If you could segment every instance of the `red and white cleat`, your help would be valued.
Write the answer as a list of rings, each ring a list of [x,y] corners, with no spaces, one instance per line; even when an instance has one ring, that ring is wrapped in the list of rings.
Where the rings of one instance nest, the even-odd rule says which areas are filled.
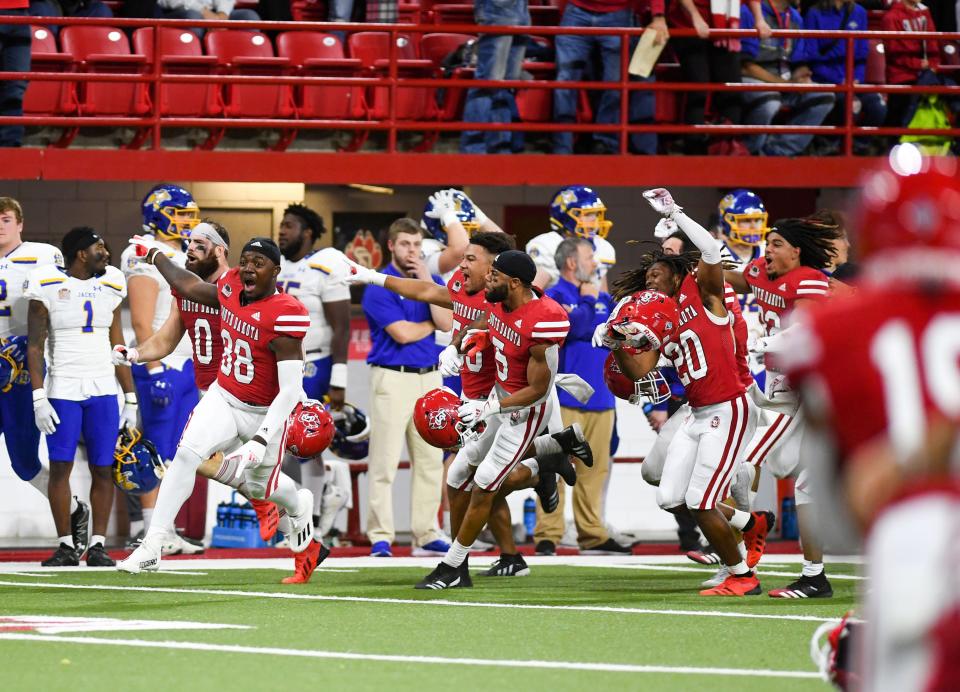
[[[772,512],[766,511],[752,513],[754,524],[750,530],[743,532],[743,538],[747,551],[746,564],[752,569],[758,564],[764,553],[767,535],[774,527],[777,518]]]
[[[269,542],[276,534],[279,522],[279,514],[276,506],[273,502],[251,498],[249,501],[256,512],[259,522],[259,528],[261,539],[265,542]]]
[[[705,596],[735,596],[760,595],[762,591],[759,580],[754,573],[750,573],[749,576],[740,576],[730,575],[724,582],[717,586],[712,588],[700,591],[700,595]]]
[[[712,552],[709,553],[698,550],[686,551],[686,557],[692,561],[704,565],[717,565],[721,563],[720,556]]]
[[[282,584],[301,584],[309,582],[314,570],[329,556],[331,551],[319,541],[313,540],[306,550],[295,555],[295,572],[292,576],[286,577],[282,580]]]

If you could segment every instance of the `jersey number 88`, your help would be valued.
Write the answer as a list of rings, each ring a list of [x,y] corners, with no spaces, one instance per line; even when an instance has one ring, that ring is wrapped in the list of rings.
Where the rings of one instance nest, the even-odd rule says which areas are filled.
[[[250,384],[254,377],[254,368],[251,348],[248,342],[239,338],[234,342],[228,330],[222,330],[221,335],[224,345],[220,371],[227,376],[233,376],[236,381],[242,384]]]

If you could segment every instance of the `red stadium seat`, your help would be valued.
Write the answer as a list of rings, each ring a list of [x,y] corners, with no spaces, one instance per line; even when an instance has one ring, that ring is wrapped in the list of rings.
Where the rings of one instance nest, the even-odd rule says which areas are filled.
[[[348,42],[351,56],[360,60],[364,70],[378,76],[386,76],[389,71],[390,45],[390,34],[386,32],[359,32],[349,36]],[[437,116],[433,89],[415,87],[397,88],[396,120],[424,120]],[[431,77],[434,71],[433,63],[428,60],[419,59],[416,44],[410,36],[400,34],[397,39],[396,54],[399,77]],[[372,101],[372,118],[383,119],[389,116],[389,87],[374,87]]]
[[[474,35],[451,33],[434,33],[423,36],[420,47],[422,56],[433,64],[437,75],[443,75],[443,61],[452,53],[468,41],[476,39]],[[443,105],[439,109],[439,120],[450,121],[459,119],[462,111],[466,90],[462,87],[449,87],[444,90]],[[448,76],[455,79],[462,79],[472,76],[474,69],[465,67],[457,67],[452,70]]]
[[[870,40],[868,44],[868,53],[866,67],[865,79],[866,83],[875,84],[886,84],[885,61],[885,51],[882,41],[876,40]]]
[[[146,56],[131,53],[127,37],[121,30],[111,27],[74,25],[65,27],[61,33],[63,52],[71,55],[79,71],[97,73],[143,73],[146,69]],[[82,83],[79,90],[81,115],[142,115],[150,110],[150,102],[146,83],[89,81]]]
[[[204,41],[207,53],[216,57],[218,63],[228,74],[241,75],[285,75],[289,70],[290,59],[275,57],[271,43],[265,35],[257,31],[221,30],[211,30],[206,33]],[[295,114],[290,86],[286,85],[257,85],[234,83],[225,85],[224,92],[224,112],[227,117],[248,118],[289,118]]]
[[[291,13],[294,21],[324,22],[328,20],[328,10],[327,3],[319,0],[291,0],[290,5]]]
[[[61,115],[75,113],[78,106],[75,83],[71,82],[29,80],[22,108],[25,114]],[[52,32],[47,27],[31,27],[32,41],[31,67],[36,72],[66,72],[73,60],[70,56],[59,52]]]
[[[336,76],[347,77],[360,76],[362,67],[361,60],[345,58],[342,43],[336,35],[318,32],[293,31],[280,34],[277,39],[277,52],[280,57],[287,58],[298,74],[305,76]],[[295,100],[299,117],[309,119],[357,119],[365,116],[367,110],[362,87],[338,86],[319,86],[305,85],[295,90]]]
[[[516,102],[521,122],[552,122],[553,106],[552,90],[531,88],[529,89],[518,89],[516,93]]]
[[[162,72],[170,74],[213,74],[218,63],[214,56],[204,56],[199,38],[191,31],[182,29],[160,28],[159,58]],[[161,114],[172,116],[215,116],[221,114],[223,108],[219,86],[215,84],[164,84],[160,86],[159,101]],[[152,68],[154,57],[154,28],[144,27],[136,30],[133,35],[134,50],[147,57],[148,65]]]

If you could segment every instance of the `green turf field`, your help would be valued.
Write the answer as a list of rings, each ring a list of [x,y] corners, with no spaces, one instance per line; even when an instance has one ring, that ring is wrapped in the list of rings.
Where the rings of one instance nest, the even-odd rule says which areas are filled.
[[[815,676],[808,652],[810,637],[822,618],[840,617],[852,604],[857,581],[833,578],[835,598],[816,602],[780,601],[764,596],[732,599],[698,597],[698,584],[711,570],[661,571],[652,564],[639,569],[537,565],[526,578],[475,578],[475,588],[436,592],[415,591],[410,587],[426,571],[421,568],[344,567],[342,571],[318,571],[308,586],[285,586],[278,583],[284,572],[273,569],[209,569],[167,560],[163,568],[207,573],[126,575],[110,571],[45,572],[43,576],[0,573],[0,654],[4,691],[29,690],[221,690],[233,684],[244,690],[396,689],[424,691],[479,689],[541,690],[628,689],[661,690],[804,690],[827,689]],[[94,617],[240,625],[250,629],[184,629],[50,633],[19,631],[3,617],[22,616]],[[790,578],[761,575],[765,589],[785,585]],[[854,565],[830,565],[830,576],[856,574]],[[798,565],[781,565],[769,569],[794,573]],[[745,617],[717,617],[721,613],[736,613]]]

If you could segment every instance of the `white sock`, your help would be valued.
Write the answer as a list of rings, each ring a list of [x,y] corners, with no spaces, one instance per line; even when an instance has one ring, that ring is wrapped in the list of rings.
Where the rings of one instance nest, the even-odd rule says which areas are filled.
[[[142,520],[135,520],[130,522],[130,533],[131,537],[136,537],[144,530],[145,524]]]
[[[290,516],[295,515],[300,513],[298,494],[298,490],[293,480],[281,471],[279,476],[277,489],[267,498],[276,505],[285,509]]]
[[[48,492],[49,470],[45,467],[41,467],[40,471],[31,479],[27,482],[37,489],[44,497],[48,497]],[[71,513],[76,509],[76,498],[72,497],[71,500]]]
[[[823,573],[824,569],[824,564],[821,562],[812,562],[804,559],[802,570],[802,576],[809,577],[814,577]]]
[[[751,514],[741,510],[733,509],[734,514],[733,517],[728,520],[731,526],[742,531],[751,518]]]
[[[520,462],[521,464],[529,468],[531,471],[532,476],[538,476],[540,467],[537,459],[527,459]]]
[[[534,441],[535,452],[538,457],[550,454],[563,454],[563,449],[558,441],[556,441],[550,434],[537,437]]]
[[[168,467],[164,476],[153,512],[153,517],[147,530],[147,536],[160,536],[165,535],[170,526],[174,525],[176,516],[193,491],[197,470],[202,460],[198,454],[184,447],[179,447],[174,459]]]
[[[467,557],[472,546],[463,546],[458,540],[454,540],[442,562],[452,567],[459,567]]]
[[[729,567],[731,574],[738,576],[742,576],[748,574],[750,570],[745,561],[741,561],[735,565]]]
[[[301,486],[308,489],[313,493],[314,499],[314,505],[312,509],[312,515],[319,515],[321,510],[322,498],[326,483],[323,463],[321,458],[315,458],[300,463],[301,477]]]
[[[745,544],[742,540],[738,544],[738,549],[742,558],[745,560],[747,556],[747,550]]]
[[[105,537],[101,535],[93,535],[90,540],[90,547],[98,544],[103,546],[105,542]]]
[[[442,528],[445,534],[449,536],[451,532],[450,514],[449,510],[444,510],[442,513]]]
[[[65,544],[71,548],[75,548],[73,540],[72,535],[68,535],[66,536],[62,536],[58,538],[58,544]]]
[[[154,508],[142,508],[143,524],[148,531],[152,524],[152,519],[154,512]]]

